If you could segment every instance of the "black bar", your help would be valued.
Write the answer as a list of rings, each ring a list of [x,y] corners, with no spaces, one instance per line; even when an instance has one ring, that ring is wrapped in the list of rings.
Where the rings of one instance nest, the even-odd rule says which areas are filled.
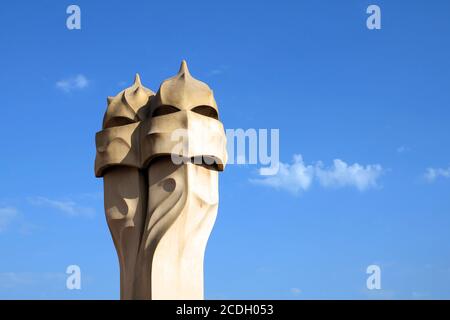
[[[393,317],[392,309],[401,313],[403,320],[407,315],[416,317],[420,315],[427,319],[434,315],[442,315],[439,317],[448,317],[447,313],[450,306],[450,301],[402,301],[398,300],[356,301],[344,300],[340,301],[330,300],[318,301],[306,300],[223,300],[189,301],[70,301],[63,300],[51,301],[21,300],[23,301],[8,300],[0,302],[0,309],[3,315],[10,314],[16,316],[31,314],[33,318],[39,315],[45,316],[56,315],[60,320],[68,316],[83,319],[97,313],[103,320],[108,317],[137,320],[170,319],[311,319],[311,316],[317,317],[326,316],[330,319],[340,315],[354,315],[361,319],[376,317],[380,319]]]

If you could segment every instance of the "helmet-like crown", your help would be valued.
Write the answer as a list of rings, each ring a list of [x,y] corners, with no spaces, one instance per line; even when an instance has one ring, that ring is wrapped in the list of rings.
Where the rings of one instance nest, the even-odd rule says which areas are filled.
[[[189,110],[196,111],[200,113],[208,112],[208,115],[217,119],[218,111],[217,105],[214,98],[213,92],[208,85],[192,77],[188,69],[186,61],[183,59],[178,74],[166,80],[162,83],[153,103],[150,109],[150,114],[154,114],[157,109],[162,106],[172,108],[173,112],[179,110]],[[196,108],[203,108],[203,111],[198,109]]]
[[[149,103],[150,98],[155,94],[150,90],[142,85],[139,74],[136,74],[134,84],[128,88],[123,90],[114,97],[107,97],[108,106],[103,121],[103,128],[125,125],[143,120],[145,116],[145,110]]]

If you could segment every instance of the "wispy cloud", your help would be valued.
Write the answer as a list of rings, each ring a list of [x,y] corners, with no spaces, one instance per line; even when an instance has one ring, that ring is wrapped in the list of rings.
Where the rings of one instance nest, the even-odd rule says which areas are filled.
[[[28,272],[2,272],[0,275],[0,288],[6,290],[23,289],[28,290],[41,287],[48,288],[50,284],[53,288],[57,285],[63,288],[67,277],[65,273],[59,272],[46,272],[42,273]]]
[[[425,174],[424,173],[424,177],[429,183],[433,182],[438,178],[440,177],[445,178],[450,178],[450,167],[446,168],[433,168],[429,167],[428,169],[427,167]]]
[[[1,207],[0,210],[0,233],[6,230],[9,225],[13,219],[17,216],[18,212],[16,208],[12,207]]]
[[[255,183],[289,191],[297,195],[299,192],[308,190],[316,180],[322,187],[328,188],[353,187],[360,191],[364,191],[378,186],[378,180],[384,171],[381,165],[377,164],[361,165],[357,163],[349,165],[344,161],[339,159],[335,159],[332,166],[326,168],[321,161],[314,164],[305,164],[302,155],[294,155],[293,164],[280,163],[280,170],[276,175],[266,177],[259,179],[250,180]]]
[[[218,67],[213,69],[208,72],[208,76],[216,76],[220,75],[224,73],[228,70],[228,66],[222,65]]]
[[[13,272],[4,272],[0,273],[0,288],[6,289],[10,289],[15,287],[19,285],[30,284],[31,280],[30,274],[25,274],[23,273],[21,274]]]
[[[298,288],[294,287],[295,288],[291,288],[290,291],[293,295],[298,296],[301,292],[302,291]]]
[[[410,148],[404,145],[399,146],[396,150],[396,152],[400,154],[410,151]]]
[[[82,74],[78,74],[78,75],[60,80],[56,82],[56,87],[67,93],[72,91],[75,90],[80,90],[88,87],[89,83],[89,81],[86,76]]]
[[[413,291],[411,294],[412,298],[415,299],[420,299],[418,300],[429,298],[430,296],[431,295],[427,292],[423,292]]]
[[[83,216],[92,217],[95,213],[95,209],[78,205],[75,201],[71,200],[56,200],[50,199],[43,197],[33,197],[28,199],[30,203],[35,206],[39,206],[52,208],[65,214],[69,216]]]

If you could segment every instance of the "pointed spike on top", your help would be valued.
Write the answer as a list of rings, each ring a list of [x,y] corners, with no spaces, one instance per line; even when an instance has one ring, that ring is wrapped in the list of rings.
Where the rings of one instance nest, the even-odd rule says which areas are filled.
[[[178,73],[180,74],[178,75],[190,75],[190,74],[187,64],[186,60],[183,59],[181,63],[181,65]]]
[[[114,97],[110,96],[108,96],[107,99],[107,103],[108,105],[111,104],[112,100],[113,102]]]
[[[134,83],[134,85],[141,86],[141,82],[140,75],[137,73],[136,72]]]

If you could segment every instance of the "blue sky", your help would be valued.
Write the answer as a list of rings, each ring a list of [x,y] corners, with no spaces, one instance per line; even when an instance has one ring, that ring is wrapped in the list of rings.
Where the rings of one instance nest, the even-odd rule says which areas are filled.
[[[119,273],[116,255],[103,213],[102,180],[94,178],[95,132],[100,129],[108,95],[113,95],[131,84],[135,73],[140,72],[143,84],[156,92],[161,81],[177,73],[180,61],[187,58],[192,75],[213,87],[225,128],[280,129],[280,158],[283,170],[269,181],[258,175],[258,165],[230,165],[220,177],[220,203],[218,217],[207,247],[205,262],[205,294],[207,299],[248,298],[289,299],[328,298],[387,299],[450,298],[450,128],[448,124],[450,117],[450,3],[446,1],[237,1],[75,1],[81,8],[82,30],[66,29],[66,9],[70,1],[5,2],[0,12],[0,84],[2,100],[0,179],[0,298],[119,299]],[[82,290],[67,290],[65,270],[71,263],[82,267]],[[369,291],[366,287],[366,267],[372,264],[380,265],[382,290]],[[382,30],[366,29],[366,9],[371,3],[381,6]]]

